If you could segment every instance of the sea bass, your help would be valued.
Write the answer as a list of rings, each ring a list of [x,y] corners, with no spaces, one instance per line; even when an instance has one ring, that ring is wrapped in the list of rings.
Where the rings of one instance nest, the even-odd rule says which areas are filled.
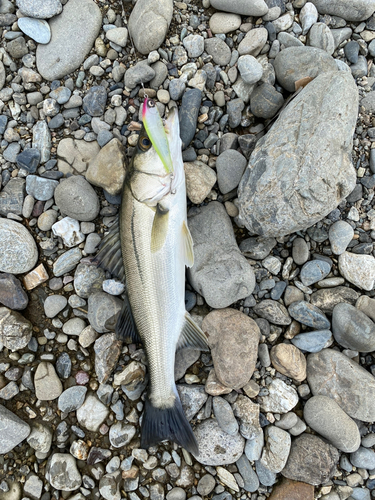
[[[191,267],[193,263],[193,243],[187,224],[186,193],[177,108],[172,109],[164,126],[154,102],[146,98],[142,109],[143,125],[134,154],[126,174],[123,188],[121,209],[118,224],[114,225],[102,243],[96,262],[126,282],[127,295],[115,330],[121,340],[129,337],[136,341],[140,338],[146,351],[150,380],[141,429],[141,447],[146,448],[166,439],[172,440],[194,454],[198,454],[198,446],[192,430],[184,414],[174,380],[175,350],[186,347],[207,350],[206,336],[185,310],[185,266]]]

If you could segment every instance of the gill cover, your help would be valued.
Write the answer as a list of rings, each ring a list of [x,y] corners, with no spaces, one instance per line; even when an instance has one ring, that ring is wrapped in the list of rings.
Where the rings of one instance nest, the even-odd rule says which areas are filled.
[[[168,139],[163,124],[155,103],[152,99],[145,98],[142,110],[142,118],[145,129],[150,140],[153,146],[164,166],[167,173],[171,174],[174,170]]]

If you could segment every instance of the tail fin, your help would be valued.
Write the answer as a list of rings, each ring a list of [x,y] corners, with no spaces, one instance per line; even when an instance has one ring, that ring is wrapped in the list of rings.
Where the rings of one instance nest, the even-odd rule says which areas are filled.
[[[158,444],[159,442],[167,439],[176,443],[195,455],[198,455],[199,451],[197,442],[191,427],[184,413],[180,399],[176,397],[175,402],[173,406],[165,409],[154,407],[147,396],[145,402],[145,410],[143,416],[141,431],[141,447],[146,448]]]

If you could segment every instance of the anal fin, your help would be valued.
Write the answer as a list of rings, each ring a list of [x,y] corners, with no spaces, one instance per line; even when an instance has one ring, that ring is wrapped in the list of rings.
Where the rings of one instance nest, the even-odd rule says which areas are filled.
[[[182,232],[183,252],[185,264],[189,268],[193,266],[194,262],[193,246],[193,242],[191,234],[189,229],[186,223],[186,221],[183,221],[182,228]]]
[[[115,330],[118,339],[124,341],[129,338],[135,343],[140,343],[141,339],[136,328],[129,301],[127,295],[125,295],[121,312],[117,319]]]
[[[194,321],[187,311],[185,314],[185,320],[182,331],[179,338],[176,349],[189,348],[194,349],[198,349],[204,351],[208,351],[209,349],[206,335],[204,333],[198,325]]]

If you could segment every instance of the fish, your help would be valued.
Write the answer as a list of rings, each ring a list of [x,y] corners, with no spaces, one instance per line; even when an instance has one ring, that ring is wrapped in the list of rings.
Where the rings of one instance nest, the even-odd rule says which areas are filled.
[[[142,110],[143,124],[134,153],[126,173],[118,222],[113,225],[101,244],[99,252],[95,259],[96,264],[111,272],[126,283],[126,294],[121,312],[116,324],[117,338],[143,342],[148,362],[149,383],[141,426],[141,448],[147,448],[166,440],[173,441],[195,455],[199,453],[198,445],[192,429],[184,413],[174,379],[175,354],[177,349],[188,348],[208,350],[207,337],[185,309],[185,267],[190,267],[194,264],[193,242],[187,223],[186,188],[177,107],[172,108],[164,125],[154,101],[145,97]]]

